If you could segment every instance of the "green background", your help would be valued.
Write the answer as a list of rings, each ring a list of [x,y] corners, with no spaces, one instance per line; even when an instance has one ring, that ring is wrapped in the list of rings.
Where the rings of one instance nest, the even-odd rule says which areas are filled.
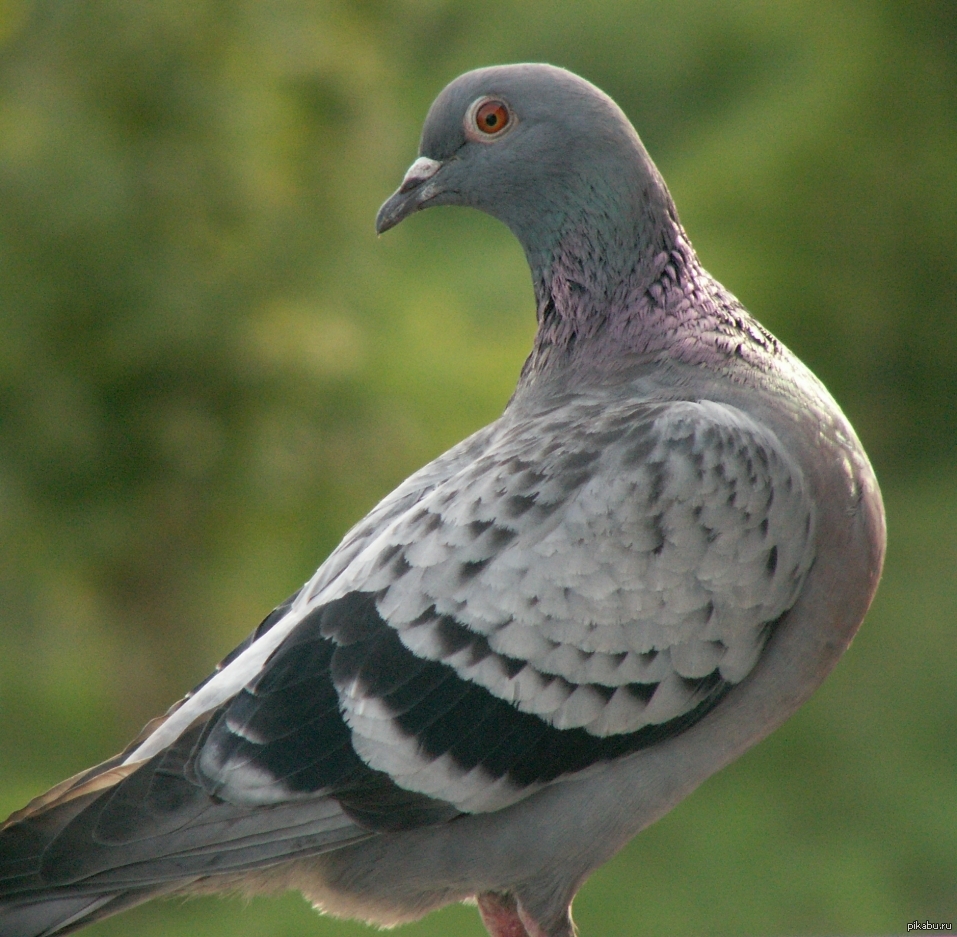
[[[446,82],[468,67],[519,60],[546,60],[584,74],[623,105],[669,183],[686,227],[706,266],[824,379],[859,431],[885,489],[890,541],[884,582],[860,635],[828,683],[795,718],[637,839],[585,886],[574,908],[584,935],[901,933],[914,918],[957,922],[957,3],[952,0],[522,3],[481,0],[0,2],[0,815],[72,772],[107,757],[211,668],[272,606],[300,585],[354,521],[411,471],[502,411],[535,327],[530,282],[520,249],[502,225],[465,209],[424,212],[377,241],[373,215],[414,157],[424,111]],[[317,918],[297,896],[250,902],[217,899],[155,903],[90,929],[104,935],[363,935],[364,926]],[[411,937],[482,934],[476,911],[458,906],[401,931]]]

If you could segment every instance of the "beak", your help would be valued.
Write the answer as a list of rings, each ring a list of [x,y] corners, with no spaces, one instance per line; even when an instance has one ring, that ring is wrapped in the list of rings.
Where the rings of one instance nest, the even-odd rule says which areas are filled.
[[[376,219],[376,233],[381,234],[397,225],[406,217],[423,207],[430,198],[438,193],[435,183],[429,183],[444,163],[425,157],[419,157],[408,169],[398,190],[381,206]]]

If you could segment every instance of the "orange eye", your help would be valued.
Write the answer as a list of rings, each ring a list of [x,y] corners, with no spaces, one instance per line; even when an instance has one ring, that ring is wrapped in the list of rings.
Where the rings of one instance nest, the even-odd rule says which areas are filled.
[[[509,125],[511,118],[507,106],[501,101],[493,99],[485,102],[476,110],[474,119],[478,130],[484,134],[495,135],[501,132]]]

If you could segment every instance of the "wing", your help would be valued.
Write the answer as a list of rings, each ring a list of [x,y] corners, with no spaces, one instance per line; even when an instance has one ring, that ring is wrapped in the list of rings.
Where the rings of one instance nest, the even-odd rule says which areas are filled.
[[[521,799],[544,784],[658,742],[693,725],[752,670],[774,624],[794,602],[813,559],[814,511],[800,471],[772,432],[732,407],[708,401],[645,405],[580,399],[518,421],[503,417],[470,455],[439,474],[350,548],[348,562],[333,554],[334,576],[321,570],[296,601],[301,611],[258,672],[215,721],[194,764],[206,789],[232,803],[277,803],[327,792],[339,799],[350,816],[376,830],[448,819],[447,806],[463,812],[493,811]],[[363,793],[353,804],[349,785]]]

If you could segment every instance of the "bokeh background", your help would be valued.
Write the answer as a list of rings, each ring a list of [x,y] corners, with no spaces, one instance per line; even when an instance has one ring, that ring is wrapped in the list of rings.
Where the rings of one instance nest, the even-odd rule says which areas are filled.
[[[215,0],[0,2],[0,816],[65,776],[108,756],[210,669],[272,606],[300,585],[354,521],[411,471],[502,411],[534,332],[532,291],[521,251],[503,226],[465,209],[423,213],[377,241],[372,218],[416,154],[417,135],[431,98],[455,75],[474,66],[520,60],[550,61],[578,71],[611,94],[631,117],[666,178],[703,262],[823,378],[859,430],[884,487],[891,535],[885,578],[864,628],[833,676],[798,716],[636,840],[582,889],[575,913],[585,935],[771,935],[904,933],[907,921],[957,919],[957,5],[951,0],[666,0],[583,2],[476,0]],[[363,926],[317,918],[297,895],[272,900],[159,902],[92,928],[89,935],[277,937],[370,934]],[[475,910],[453,907],[401,932],[409,937],[482,935]]]

